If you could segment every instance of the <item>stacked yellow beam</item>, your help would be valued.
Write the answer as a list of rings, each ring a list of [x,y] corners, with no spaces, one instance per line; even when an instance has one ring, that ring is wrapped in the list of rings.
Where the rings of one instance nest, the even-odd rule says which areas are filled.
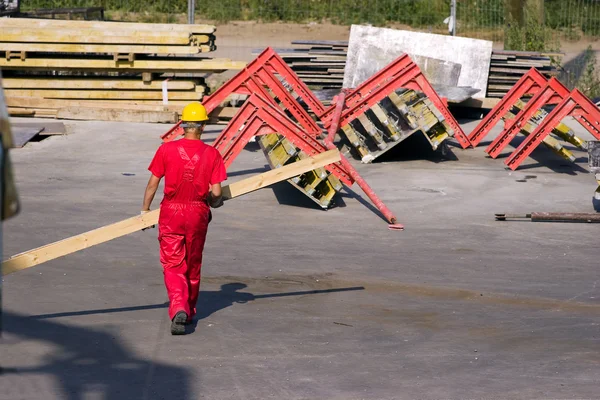
[[[326,209],[334,205],[334,196],[342,189],[342,185],[338,178],[333,175],[325,168],[317,168],[287,181],[297,188],[320,206]],[[260,146],[264,153],[268,161],[271,168],[275,169],[294,162],[304,159],[309,158],[304,152],[294,146],[291,142],[281,135],[275,134],[262,135],[257,138]]]
[[[587,149],[587,142],[581,138],[577,137],[569,127],[562,123],[560,123],[557,127],[553,129],[552,134],[560,139],[577,147],[583,150]],[[567,149],[553,136],[547,136],[543,141],[544,145],[561,157],[572,162],[575,162],[576,158],[572,152]],[[536,111],[536,113],[519,132],[525,136],[527,136],[547,117],[548,112],[543,109]],[[518,101],[510,112],[504,117],[512,119],[515,118],[516,114],[522,110],[525,106],[524,101]]]
[[[455,134],[442,115],[428,98],[420,91],[401,89],[391,93],[377,104],[372,107],[363,114],[349,123],[341,127],[340,133],[345,143],[350,144],[356,156],[365,163],[369,163],[401,142],[416,131],[422,131],[434,150],[445,140]]]
[[[60,105],[56,100],[64,100],[65,107],[72,107],[70,102],[87,107],[98,107],[106,115],[106,103],[112,103],[115,110],[141,105],[152,106],[181,106],[195,100],[201,100],[207,89],[202,78],[197,75],[243,68],[245,63],[232,61],[228,59],[213,59],[201,57],[201,53],[215,51],[215,26],[208,25],[151,24],[112,22],[49,20],[14,18],[0,19],[0,67],[3,71],[6,95],[11,104],[10,113],[26,113],[47,116],[53,108],[46,104]],[[31,100],[48,99],[34,108],[30,107]],[[171,79],[161,77],[165,72]],[[175,78],[185,73],[186,78]],[[58,107],[53,110],[58,115]]]

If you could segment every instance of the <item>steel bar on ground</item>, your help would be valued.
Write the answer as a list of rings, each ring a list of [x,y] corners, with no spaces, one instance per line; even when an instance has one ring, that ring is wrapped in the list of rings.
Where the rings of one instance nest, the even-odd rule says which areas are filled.
[[[520,220],[529,220],[532,222],[562,222],[585,223],[600,223],[600,213],[562,213],[554,212],[556,213],[544,212],[535,212],[523,215],[513,214],[495,214],[495,219],[499,221],[504,221],[513,219]]]

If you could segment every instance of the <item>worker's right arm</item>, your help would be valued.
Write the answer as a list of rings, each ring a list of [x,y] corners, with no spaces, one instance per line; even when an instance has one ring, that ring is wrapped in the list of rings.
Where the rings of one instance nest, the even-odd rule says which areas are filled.
[[[150,207],[155,195],[159,185],[161,178],[159,178],[153,174],[151,174],[150,178],[147,185],[144,196],[142,208],[142,212],[146,212],[150,210]]]

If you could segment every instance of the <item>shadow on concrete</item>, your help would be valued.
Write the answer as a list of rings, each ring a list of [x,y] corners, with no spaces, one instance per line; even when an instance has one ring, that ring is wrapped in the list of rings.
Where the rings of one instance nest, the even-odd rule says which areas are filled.
[[[260,299],[320,294],[364,290],[364,287],[356,287],[340,288],[317,290],[301,291],[256,295],[246,292],[239,292],[247,287],[246,284],[238,282],[222,284],[220,291],[200,291],[197,307],[198,312],[191,327],[192,331],[196,328],[198,322],[221,310],[236,304],[243,304]]]
[[[206,318],[214,313],[231,306],[235,303],[244,303],[259,299],[322,294],[364,290],[364,286],[317,290],[286,292],[257,295],[246,292],[238,292],[248,286],[246,284],[238,282],[233,282],[222,285],[220,290],[214,291],[200,290],[199,298],[197,304],[198,313],[195,317],[196,321]],[[38,315],[31,316],[26,318],[30,320],[40,320],[52,318],[113,313],[124,312],[141,311],[146,310],[168,308],[169,302],[157,304],[138,306],[80,311]]]
[[[279,182],[270,186],[279,204],[284,205],[305,208],[312,208],[318,210],[324,210],[317,203],[304,194],[300,195],[301,191],[288,182]]]
[[[140,358],[127,349],[120,341],[107,332],[49,321],[5,311],[4,316],[4,333],[15,336],[20,340],[48,344],[53,347],[50,353],[44,355],[43,364],[24,368],[11,366],[9,359],[3,357],[3,374],[31,375],[50,375],[54,377],[57,385],[63,392],[62,398],[70,400],[80,400],[95,397],[107,399],[160,399],[175,398],[184,400],[198,398],[191,393],[190,385],[191,375],[186,369]]]
[[[414,133],[375,160],[374,163],[380,162],[401,161],[426,160],[438,163],[449,161],[455,161],[459,159],[452,151],[450,147],[455,144],[446,140],[439,146],[437,150],[433,150],[430,143],[422,132],[414,132]]]
[[[350,187],[344,185],[344,191],[347,193],[340,193],[340,197],[344,198],[345,197],[354,199],[360,203],[387,223],[389,223],[385,217],[380,210],[375,207],[370,201],[351,189]],[[345,204],[341,207],[345,207]]]
[[[544,144],[540,144],[523,162],[517,169],[516,172],[529,170],[544,167],[548,168],[557,173],[576,176],[580,173],[590,174],[587,170],[577,163],[586,161],[588,159],[581,157],[576,158],[574,163],[569,162],[548,148]],[[522,135],[517,135],[496,159],[497,160],[507,159],[520,145],[524,141],[526,137]],[[580,149],[561,143],[569,151],[573,152],[582,151]],[[489,146],[492,142],[481,142],[479,146]],[[532,159],[536,163],[531,163]]]
[[[269,171],[270,169],[268,165],[265,165],[261,168],[256,168],[237,171],[229,172],[228,170],[227,174],[228,178],[238,176],[251,175],[263,173]]]

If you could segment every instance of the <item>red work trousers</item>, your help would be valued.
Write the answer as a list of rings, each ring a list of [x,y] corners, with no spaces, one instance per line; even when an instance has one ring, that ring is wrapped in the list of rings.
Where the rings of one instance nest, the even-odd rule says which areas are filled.
[[[169,315],[172,320],[178,311],[185,311],[190,318],[195,316],[201,276],[202,257],[210,216],[210,210],[207,204],[202,202],[191,202],[185,203],[163,202],[160,209],[159,226],[160,260],[163,266],[164,280],[170,302]]]

